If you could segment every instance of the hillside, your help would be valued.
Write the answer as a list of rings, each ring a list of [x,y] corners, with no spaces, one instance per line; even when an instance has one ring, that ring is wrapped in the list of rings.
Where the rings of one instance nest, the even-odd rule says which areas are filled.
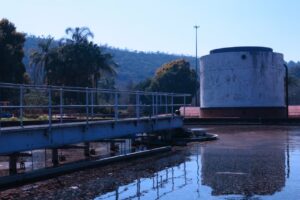
[[[120,49],[107,46],[103,46],[103,50],[105,53],[109,53],[113,55],[113,59],[119,66],[117,70],[118,71],[118,75],[116,79],[117,86],[120,88],[125,87],[129,83],[137,83],[149,77],[153,76],[157,68],[168,62],[178,59],[183,58],[190,62],[192,68],[195,69],[195,62],[194,57],[190,56],[178,55],[169,54],[160,52],[147,52],[131,51],[124,49]],[[38,37],[32,36],[28,36],[26,40],[24,48],[25,52],[25,56],[23,60],[24,63],[28,72],[31,73],[31,69],[29,66],[29,57],[31,50],[36,49],[39,41],[44,40]],[[300,62],[295,62],[291,61],[287,63],[290,70],[290,74],[296,75],[297,78],[300,78],[300,69],[299,71]]]
[[[117,69],[119,74],[117,81],[119,83],[125,83],[131,80],[136,83],[154,75],[156,69],[160,67],[165,63],[178,59],[183,58],[187,60],[191,63],[191,67],[194,68],[194,57],[189,56],[177,55],[173,55],[159,52],[153,53],[155,52],[143,52],[123,50],[109,47],[104,47],[104,51],[113,55],[114,59],[120,67]]]
[[[103,52],[112,54],[114,61],[120,66],[117,68],[118,74],[116,81],[118,87],[125,87],[130,82],[137,83],[149,77],[152,77],[157,69],[165,63],[178,59],[183,58],[190,62],[193,69],[195,66],[195,62],[194,57],[190,56],[168,54],[160,52],[147,52],[131,51],[124,49],[120,49],[107,46],[103,46]],[[29,57],[31,50],[36,49],[39,41],[44,40],[34,36],[29,36],[26,40],[24,48],[25,52],[25,56],[23,60],[24,63],[28,72],[31,73],[31,69],[29,66]]]

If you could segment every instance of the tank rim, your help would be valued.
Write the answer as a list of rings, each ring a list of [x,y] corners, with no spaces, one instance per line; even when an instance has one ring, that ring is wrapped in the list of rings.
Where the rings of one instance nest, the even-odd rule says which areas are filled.
[[[252,46],[240,46],[238,47],[228,47],[215,49],[210,51],[210,54],[220,53],[233,52],[273,52],[273,49],[268,47]]]

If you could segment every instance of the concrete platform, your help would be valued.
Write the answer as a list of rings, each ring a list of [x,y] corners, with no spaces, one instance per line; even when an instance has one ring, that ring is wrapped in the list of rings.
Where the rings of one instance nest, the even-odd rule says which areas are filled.
[[[182,107],[181,106],[180,111],[181,115],[185,117],[183,118],[210,118],[208,119],[215,118],[229,118],[233,119],[236,118],[240,118],[240,117],[232,115],[231,116],[229,115],[226,117],[217,116],[213,117],[206,115],[206,113],[198,107],[186,107],[184,113],[184,108]],[[300,118],[300,105],[292,105],[288,106],[288,114],[289,118]],[[225,109],[223,112],[227,112]],[[271,118],[273,117],[268,117]]]

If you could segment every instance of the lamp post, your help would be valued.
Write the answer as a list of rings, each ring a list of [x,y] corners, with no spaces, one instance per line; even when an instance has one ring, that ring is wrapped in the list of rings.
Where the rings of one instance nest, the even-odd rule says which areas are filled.
[[[198,54],[197,56],[198,52],[198,48],[197,45],[198,47],[197,43],[198,45],[197,39],[198,41],[197,36],[197,31],[200,26],[196,25],[194,26],[195,30],[195,35],[196,33],[195,42],[196,53],[195,62],[195,66],[196,76],[197,84],[199,80],[198,79]],[[198,86],[196,87],[195,102],[195,106],[199,105],[200,107],[200,98],[199,94],[200,95],[198,91]],[[200,88],[199,89],[200,91]]]

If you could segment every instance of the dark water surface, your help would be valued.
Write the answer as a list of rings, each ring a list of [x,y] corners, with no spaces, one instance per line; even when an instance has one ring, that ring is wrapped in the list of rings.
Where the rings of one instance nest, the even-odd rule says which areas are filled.
[[[261,199],[295,200],[300,199],[300,127],[276,126],[206,126],[205,129],[210,133],[215,133],[219,135],[219,140],[211,142],[201,143],[194,143],[186,147],[184,157],[173,161],[168,158],[164,158],[165,162],[169,164],[164,168],[153,172],[151,176],[144,177],[137,175],[136,179],[130,183],[120,184],[110,192],[97,196],[95,200],[110,199],[167,199],[171,200],[212,199],[225,199],[229,200],[248,199],[258,200]]]

